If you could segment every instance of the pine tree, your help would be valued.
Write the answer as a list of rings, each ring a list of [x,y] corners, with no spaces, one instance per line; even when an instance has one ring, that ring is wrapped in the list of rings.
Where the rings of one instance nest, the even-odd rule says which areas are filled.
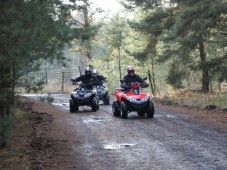
[[[62,1],[58,0],[54,1],[45,1],[41,0],[23,1],[19,0],[9,1],[0,0],[0,39],[0,115],[8,114],[10,111],[10,107],[13,103],[14,89],[18,79],[30,71],[38,68],[40,59],[50,60],[56,58],[62,58],[62,53],[61,49],[63,49],[65,43],[76,36],[76,30],[70,29],[68,18],[70,11],[70,6],[62,4]]]
[[[201,89],[204,93],[209,91],[210,76],[209,72],[213,69],[209,67],[208,63],[212,62],[211,58],[207,50],[208,44],[218,35],[222,35],[226,33],[226,11],[227,13],[226,2],[223,0],[170,0],[170,3],[162,3],[165,1],[161,1],[151,0],[153,1],[144,0],[140,1],[136,0],[127,0],[128,2],[127,7],[131,9],[138,6],[147,11],[147,14],[137,27],[142,31],[150,35],[151,34],[158,38],[158,41],[161,41],[165,44],[164,49],[159,57],[159,61],[173,60],[179,62],[179,64],[186,65],[198,61],[196,68],[201,70],[202,74],[202,85]],[[217,60],[224,61],[226,51],[224,50],[219,55],[215,56]],[[216,65],[212,67],[217,67],[222,74],[221,75],[225,74],[225,70],[221,71],[220,69],[225,69],[227,66],[220,67]],[[221,41],[224,45],[225,50],[226,47],[225,41]],[[195,56],[196,52],[198,52],[198,56]],[[191,67],[189,68],[193,69],[196,67]],[[176,60],[173,58],[179,58]]]

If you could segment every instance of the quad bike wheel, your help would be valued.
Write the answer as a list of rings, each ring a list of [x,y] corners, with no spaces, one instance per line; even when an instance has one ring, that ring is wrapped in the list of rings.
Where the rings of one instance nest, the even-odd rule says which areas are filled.
[[[120,117],[121,116],[121,112],[119,108],[119,103],[118,105],[117,101],[114,101],[112,105],[112,111],[114,116],[116,117]]]
[[[151,100],[148,104],[147,110],[146,114],[148,118],[153,118],[154,114],[154,106],[152,101]]]
[[[79,108],[74,102],[71,98],[69,101],[70,105],[70,111],[71,113],[76,112],[80,109]]]
[[[128,115],[128,107],[126,103],[124,102],[122,102],[121,105],[121,118],[123,119],[127,119]]]
[[[97,110],[99,110],[99,98],[100,97],[96,96],[97,104]]]
[[[92,100],[91,107],[93,112],[97,111],[98,109],[98,105],[97,98],[95,96]]]
[[[109,105],[110,103],[110,97],[108,93],[103,99],[104,106],[105,105]]]

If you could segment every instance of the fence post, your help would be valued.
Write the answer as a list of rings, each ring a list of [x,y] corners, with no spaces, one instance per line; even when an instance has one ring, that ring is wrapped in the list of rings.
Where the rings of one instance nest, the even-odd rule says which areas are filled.
[[[45,69],[45,74],[46,86],[48,83],[48,78],[47,73],[47,69]]]
[[[65,68],[63,66],[62,69],[62,80],[61,91],[64,92],[64,72]]]

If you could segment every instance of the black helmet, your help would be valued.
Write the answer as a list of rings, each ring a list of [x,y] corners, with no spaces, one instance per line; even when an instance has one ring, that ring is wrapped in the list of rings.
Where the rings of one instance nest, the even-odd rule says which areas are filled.
[[[86,67],[85,70],[85,75],[89,76],[90,75],[92,74],[92,69],[90,67]]]

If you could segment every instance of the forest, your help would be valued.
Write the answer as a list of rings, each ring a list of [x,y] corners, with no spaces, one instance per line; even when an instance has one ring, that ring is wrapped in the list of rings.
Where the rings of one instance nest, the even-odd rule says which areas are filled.
[[[72,63],[74,68],[79,66],[82,68],[89,65],[104,75],[108,77],[108,81],[107,85],[109,89],[114,89],[119,85],[119,81],[125,73],[128,65],[134,65],[137,73],[144,77],[147,76],[150,78],[151,90],[154,95],[160,94],[169,87],[175,90],[186,89],[195,89],[205,95],[217,90],[222,91],[221,84],[227,82],[227,0],[121,0],[120,2],[125,9],[111,16],[107,15],[102,15],[98,17],[98,14],[103,14],[105,9],[94,7],[92,3],[88,0],[70,0],[67,2],[60,0],[18,0],[10,1],[0,0],[0,80],[0,121],[1,125],[5,122],[4,118],[11,114],[11,109],[15,104],[15,97],[17,93],[17,87],[26,82],[27,75],[31,72],[38,72],[44,68],[49,69],[53,67],[53,63],[58,63],[59,69],[63,67],[68,68]],[[29,83],[28,87],[36,90],[43,86],[43,82],[37,81]],[[66,49],[76,54],[69,57],[63,54]],[[4,127],[0,125],[0,136],[3,132]],[[78,61],[75,65],[73,61]]]

